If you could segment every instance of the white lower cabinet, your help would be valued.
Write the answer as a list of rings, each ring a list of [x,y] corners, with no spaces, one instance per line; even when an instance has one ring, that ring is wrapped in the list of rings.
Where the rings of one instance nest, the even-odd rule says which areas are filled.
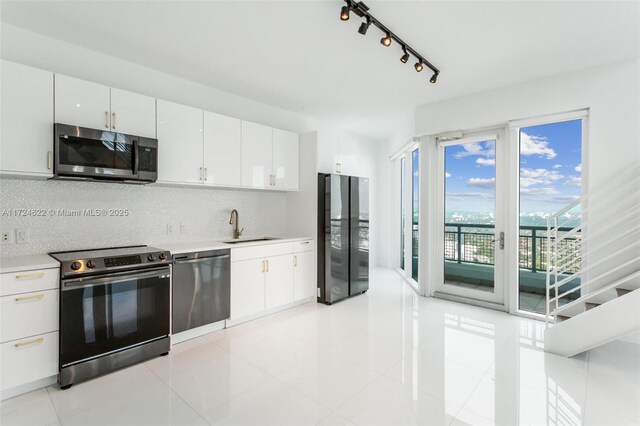
[[[265,276],[265,306],[267,310],[290,304],[294,301],[293,268],[293,254],[276,256],[266,259],[267,265]]]
[[[294,278],[293,297],[294,301],[309,299],[312,297],[317,286],[316,271],[316,258],[315,251],[307,251],[294,254]]]
[[[58,331],[54,332],[43,334],[3,343],[0,346],[2,364],[1,368],[2,386],[3,391],[56,375],[58,372]]]
[[[231,320],[247,317],[260,313],[265,309],[265,293],[264,276],[265,265],[263,259],[251,259],[231,263],[231,303],[230,316]]]
[[[289,306],[298,301],[309,300],[313,294],[315,280],[315,257],[312,240],[307,241],[282,243],[283,242],[232,249],[231,254],[231,308],[230,323],[237,323],[276,311],[280,308]]]
[[[0,274],[0,337],[0,387],[3,399],[33,389],[34,382],[50,379],[58,373],[59,283],[59,268],[38,270],[27,270]]]

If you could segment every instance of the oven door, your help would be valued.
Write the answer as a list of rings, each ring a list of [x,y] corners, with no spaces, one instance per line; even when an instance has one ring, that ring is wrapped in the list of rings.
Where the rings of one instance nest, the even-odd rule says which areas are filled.
[[[60,124],[56,124],[54,146],[55,156],[54,173],[58,176],[66,176],[111,179],[137,179],[136,154],[138,141],[136,137],[120,133],[78,127]]]
[[[164,267],[135,272],[122,272],[62,281],[61,289],[60,322],[60,366],[63,367],[164,337],[169,334],[170,318],[170,267]]]

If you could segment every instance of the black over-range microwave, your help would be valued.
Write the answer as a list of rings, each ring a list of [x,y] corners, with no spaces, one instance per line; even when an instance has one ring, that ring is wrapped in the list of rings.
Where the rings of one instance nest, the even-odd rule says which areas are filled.
[[[54,179],[91,180],[97,180],[128,183],[144,183],[155,182],[157,178],[158,141],[155,139],[102,130],[92,129],[56,123],[54,127]]]

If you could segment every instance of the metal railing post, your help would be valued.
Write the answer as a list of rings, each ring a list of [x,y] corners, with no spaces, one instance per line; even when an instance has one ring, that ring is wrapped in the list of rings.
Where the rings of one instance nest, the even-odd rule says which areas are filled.
[[[458,263],[462,263],[462,235],[461,228],[462,228],[459,224],[457,227],[457,247]]]
[[[537,257],[536,250],[537,252],[536,234],[536,230],[534,227],[532,230],[532,272],[537,272]]]

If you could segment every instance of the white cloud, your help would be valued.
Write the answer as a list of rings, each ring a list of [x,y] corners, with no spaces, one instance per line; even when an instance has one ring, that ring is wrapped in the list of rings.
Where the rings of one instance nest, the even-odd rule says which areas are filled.
[[[464,201],[470,198],[491,199],[495,199],[494,194],[490,193],[476,192],[462,192],[460,193],[447,193],[446,198],[451,201]]]
[[[581,173],[582,169],[582,165],[580,164],[578,164],[575,168],[574,170],[577,172]]]
[[[576,186],[580,186],[582,182],[582,181],[581,177],[577,176],[571,176],[566,180],[565,184],[570,185]]]
[[[495,178],[471,178],[467,180],[467,184],[470,186],[481,187],[479,188],[489,189],[493,189],[495,186]]]
[[[448,178],[452,176],[451,173],[447,172],[445,174],[446,179],[447,178]]]
[[[554,164],[553,167],[553,169],[558,169],[564,167],[560,164]]]
[[[486,158],[480,157],[476,159],[476,164],[483,166],[495,166],[495,158]]]
[[[521,194],[526,195],[558,195],[560,194],[556,189],[548,187],[538,187],[534,188],[526,187],[522,188],[521,186]]]
[[[455,153],[454,157],[458,159],[470,156],[481,156],[489,158],[495,157],[495,141],[488,141],[483,143],[481,142],[463,144],[462,146],[463,150]]]
[[[521,168],[520,173],[520,185],[522,188],[529,187],[537,185],[549,185],[556,181],[561,180],[564,176],[556,171],[541,168],[537,169]]]
[[[523,132],[521,134],[521,142],[520,151],[521,155],[525,156],[529,156],[534,155],[548,159],[554,159],[557,155],[556,153],[549,145],[548,139],[545,137],[535,136],[531,136]]]

